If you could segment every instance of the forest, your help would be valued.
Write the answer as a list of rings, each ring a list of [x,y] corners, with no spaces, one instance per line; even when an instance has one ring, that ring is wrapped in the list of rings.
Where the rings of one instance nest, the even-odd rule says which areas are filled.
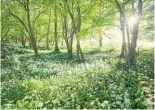
[[[154,42],[154,6],[155,4],[153,0],[1,0],[1,82],[1,109],[41,109],[45,110],[50,109],[128,109],[153,109],[155,105],[154,94],[154,48],[153,50]]]

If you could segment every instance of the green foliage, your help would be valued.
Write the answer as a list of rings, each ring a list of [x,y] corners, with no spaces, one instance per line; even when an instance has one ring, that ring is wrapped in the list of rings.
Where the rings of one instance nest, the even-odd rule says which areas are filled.
[[[42,50],[42,54],[37,58],[31,56],[31,53],[27,54],[23,54],[14,57],[18,60],[13,62],[17,64],[7,68],[2,68],[2,108],[12,108],[21,109],[25,108],[30,109],[37,109],[44,108],[48,109],[55,108],[78,109],[82,108],[93,109],[98,108],[103,109],[114,108],[112,109],[121,108],[132,109],[141,108],[148,108],[148,104],[146,101],[146,96],[144,91],[142,88],[145,86],[138,83],[141,81],[146,81],[150,82],[150,78],[153,74],[152,64],[153,54],[152,50],[139,55],[138,57],[137,66],[126,65],[119,60],[115,55],[118,54],[116,50],[111,49],[85,48],[85,56],[87,56],[87,59],[85,63],[77,63],[75,58],[69,61],[65,53],[60,53],[58,54],[45,51]],[[146,64],[148,69],[143,68]],[[149,57],[144,55],[148,55],[149,53]]]
[[[14,52],[15,54],[16,46],[14,44],[7,41],[2,41],[1,44],[1,58],[5,58],[11,56]]]

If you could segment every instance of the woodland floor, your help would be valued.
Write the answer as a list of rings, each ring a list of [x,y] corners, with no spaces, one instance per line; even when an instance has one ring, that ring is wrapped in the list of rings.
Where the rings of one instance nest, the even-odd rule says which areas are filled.
[[[151,49],[137,53],[137,64],[132,66],[127,64],[119,58],[119,50],[110,47],[108,48],[86,47],[86,46],[82,48],[86,61],[83,63],[77,62],[76,55],[76,51],[74,51],[74,55],[73,59],[68,59],[67,53],[65,47],[60,48],[61,53],[53,53],[53,49],[49,50],[40,49],[39,51],[40,55],[36,59],[33,55],[33,51],[29,49],[19,48],[16,51],[9,59],[5,59],[1,60],[2,64],[1,80],[2,84],[2,97],[1,101],[2,103],[2,107],[7,109],[12,108],[27,108],[36,109],[42,108],[46,109],[53,108],[82,108],[92,109],[95,108],[123,108],[134,108],[132,109],[141,108],[145,108],[146,109],[153,108],[154,104],[153,103],[154,99],[153,98],[154,91],[153,90],[154,75],[153,64],[153,49]]]

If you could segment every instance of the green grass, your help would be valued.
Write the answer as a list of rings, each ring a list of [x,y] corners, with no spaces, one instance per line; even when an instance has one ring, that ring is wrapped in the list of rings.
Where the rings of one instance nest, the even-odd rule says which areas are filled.
[[[36,59],[30,49],[24,54],[21,52],[13,55],[9,60],[7,60],[10,64],[2,68],[2,108],[21,108],[34,109],[45,108],[49,109],[56,108],[68,108],[72,109],[81,108],[93,109],[98,108],[102,109],[109,108],[128,108],[126,109],[135,108],[149,108],[150,106],[146,100],[147,96],[142,87],[148,84],[142,85],[139,84],[140,81],[146,81],[146,83],[152,84],[150,87],[153,87],[153,83],[150,79],[153,79],[153,50],[148,51],[139,53],[137,59],[137,64],[133,66],[126,64],[119,59],[119,53],[116,49],[88,47],[83,48],[84,54],[86,61],[85,63],[78,63],[76,57],[76,53],[74,52],[73,59],[70,60],[68,59],[66,50],[62,48],[60,53],[56,54],[49,50],[40,50],[40,55]],[[150,108],[153,108],[152,104]]]

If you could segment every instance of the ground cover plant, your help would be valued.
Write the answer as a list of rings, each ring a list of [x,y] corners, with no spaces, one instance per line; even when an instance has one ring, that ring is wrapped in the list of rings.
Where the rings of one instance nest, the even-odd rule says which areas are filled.
[[[11,65],[6,67],[2,68],[2,106],[5,108],[27,108],[31,109],[48,108],[46,109],[53,108],[59,109],[62,108],[66,109],[69,108],[77,108],[81,109],[86,108],[88,109],[93,108],[123,108],[153,108],[153,105],[149,105],[148,97],[143,88],[145,87],[150,90],[150,93],[153,97],[153,50],[145,51],[140,55],[138,57],[137,65],[126,65],[125,63],[118,59],[119,52],[115,49],[103,48],[86,48],[84,55],[88,58],[85,63],[78,63],[76,58],[68,61],[63,52],[57,54],[47,51],[42,51],[39,57],[35,58],[32,53],[26,54],[20,54],[15,55],[16,59],[14,58]],[[153,102],[153,99],[150,100]]]

